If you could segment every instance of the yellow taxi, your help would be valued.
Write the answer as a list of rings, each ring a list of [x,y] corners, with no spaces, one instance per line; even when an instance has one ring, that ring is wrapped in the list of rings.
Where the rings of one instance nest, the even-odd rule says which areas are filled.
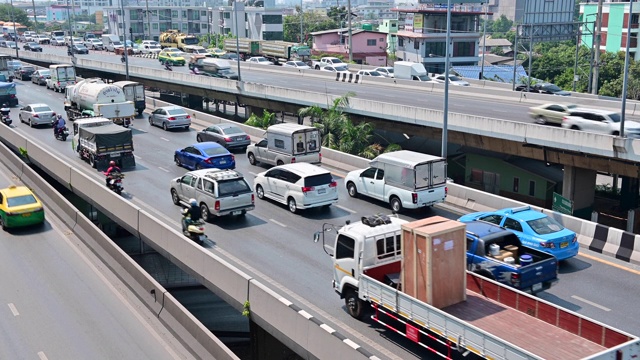
[[[172,65],[180,65],[185,66],[186,62],[185,58],[182,56],[182,52],[179,50],[166,49],[161,51],[158,55],[158,59],[161,64],[169,63]]]
[[[218,48],[209,48],[206,50],[214,56],[214,57],[218,57],[223,55],[227,52],[223,50]]]
[[[3,229],[40,224],[44,223],[45,218],[43,205],[40,201],[30,189],[24,186],[18,186],[12,185],[7,188],[0,190],[0,223]]]

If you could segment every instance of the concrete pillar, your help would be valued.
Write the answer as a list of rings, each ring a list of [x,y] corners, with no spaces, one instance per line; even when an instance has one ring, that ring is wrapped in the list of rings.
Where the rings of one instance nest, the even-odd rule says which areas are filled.
[[[236,103],[234,103],[234,114],[237,118],[238,114],[238,104]]]
[[[297,121],[299,125],[303,125],[304,119],[304,118],[299,115],[297,117],[298,120]]]
[[[639,188],[640,182],[638,178],[622,177],[621,193],[620,200],[620,205],[623,210],[628,210],[638,208],[639,204]]]
[[[292,350],[278,340],[268,331],[267,331],[252,321],[250,320],[251,358],[257,360],[267,360],[276,358],[285,359],[302,360],[303,358],[298,355]]]
[[[591,209],[593,205],[595,193],[596,177],[597,174],[595,170],[581,168],[565,165],[564,170],[562,196],[573,201],[574,215],[583,218],[589,218],[591,213]]]
[[[188,108],[195,110],[203,110],[203,97],[201,96],[189,94],[187,98]]]
[[[223,113],[225,113],[226,115],[227,109],[226,103],[223,103]]]

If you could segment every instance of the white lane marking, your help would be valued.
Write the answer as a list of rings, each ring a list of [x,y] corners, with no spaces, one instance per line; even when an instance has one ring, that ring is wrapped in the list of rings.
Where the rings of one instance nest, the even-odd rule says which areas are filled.
[[[355,214],[357,212],[355,211],[340,205],[336,205],[334,206],[345,211]]]
[[[272,222],[282,227],[287,227],[286,225],[274,219],[268,219]]]
[[[159,169],[165,172],[169,173],[170,171],[162,167],[158,167]]]
[[[585,299],[575,295],[570,296],[575,299],[590,305],[608,312],[612,310],[608,308],[591,301]]]
[[[18,316],[19,314],[19,313],[17,309],[13,303],[9,303],[8,306],[9,307],[11,311],[14,316]]]
[[[134,153],[134,157],[138,159],[143,159],[141,157],[135,154]]]
[[[159,138],[167,142],[170,142],[170,140],[166,138],[162,137]]]
[[[47,356],[44,354],[45,353],[41,351],[37,353],[38,356],[40,360],[48,360]]]

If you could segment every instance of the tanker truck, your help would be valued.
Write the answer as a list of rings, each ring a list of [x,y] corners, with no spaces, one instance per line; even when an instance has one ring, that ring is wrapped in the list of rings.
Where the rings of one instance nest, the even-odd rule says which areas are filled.
[[[172,47],[177,48],[184,51],[184,46],[191,45],[198,45],[199,39],[195,36],[191,34],[186,34],[182,33],[177,30],[168,30],[162,33],[159,38],[161,47],[163,48]]]
[[[98,116],[104,117],[110,119],[116,124],[128,127],[133,120],[136,110],[133,101],[127,101],[122,88],[112,84],[106,84],[101,79],[95,78],[91,78],[82,80],[75,85],[66,87],[65,102],[64,104],[68,119],[72,121],[79,118]]]

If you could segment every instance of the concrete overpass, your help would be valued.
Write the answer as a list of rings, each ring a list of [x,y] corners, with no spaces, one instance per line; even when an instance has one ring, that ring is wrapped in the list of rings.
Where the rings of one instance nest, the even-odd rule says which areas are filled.
[[[640,141],[631,139],[583,132],[519,122],[460,113],[449,113],[449,142],[461,145],[530,158],[564,166],[563,196],[573,200],[575,209],[588,208],[593,202],[596,175],[598,171],[623,176],[623,189],[628,195],[637,197],[640,159]],[[326,107],[338,96],[325,93],[307,92],[262,84],[231,81],[204,77],[195,77],[189,74],[161,71],[148,67],[130,66],[130,79],[149,86],[190,95],[189,107],[197,109],[202,107],[203,98],[245,105],[252,111],[267,109],[295,113],[300,108],[315,105]],[[441,139],[442,111],[375,101],[356,97],[350,100],[350,107],[343,110],[351,114],[353,118],[373,122],[378,128],[420,136],[429,139]],[[85,77],[95,76],[117,80],[124,79],[124,65],[108,62],[77,58],[77,71]],[[70,59],[65,56],[24,52],[20,55],[26,60],[44,66],[53,63],[64,63]],[[484,88],[480,96],[490,99],[504,95],[505,90]],[[577,98],[575,102],[589,104],[595,100],[586,98]],[[529,98],[549,99],[539,94],[527,94]],[[375,83],[382,81],[366,79]],[[320,74],[324,79],[328,75]]]

